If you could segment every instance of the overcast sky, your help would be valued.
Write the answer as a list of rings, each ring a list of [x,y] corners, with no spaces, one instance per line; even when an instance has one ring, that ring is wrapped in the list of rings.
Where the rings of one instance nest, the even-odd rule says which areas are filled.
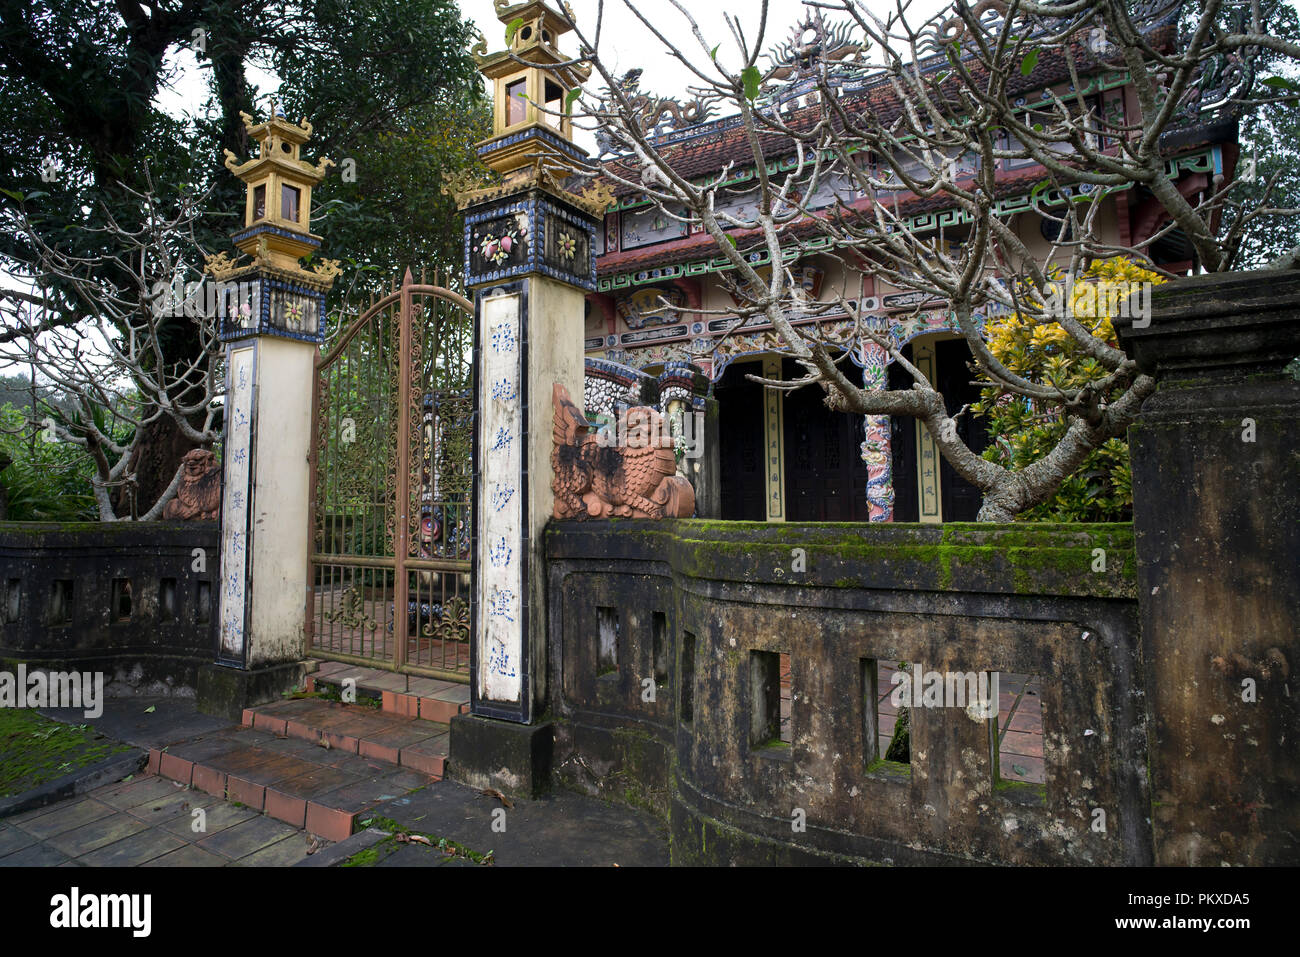
[[[642,68],[641,89],[663,96],[683,97],[693,79],[628,9],[623,0],[606,0],[600,43],[600,55],[620,73],[635,68]],[[723,18],[726,11],[736,12],[751,43],[756,35],[762,6],[757,0],[694,0],[685,4],[711,44],[720,44],[719,61],[734,69],[739,63],[738,52]],[[176,71],[170,87],[156,98],[160,106],[175,115],[198,112],[208,95],[203,67],[189,49],[174,51],[169,61]],[[697,62],[705,58],[691,34],[688,23],[667,0],[640,0],[637,7],[669,38]],[[762,46],[765,51],[789,38],[796,24],[810,12],[801,0],[770,0],[767,27]],[[490,51],[504,49],[504,27],[496,16],[492,0],[460,0],[459,5],[465,16],[475,22],[486,37]],[[570,0],[581,28],[594,33],[599,0]],[[261,116],[278,83],[277,78],[251,69],[249,78],[259,89],[258,111]],[[947,4],[947,0],[913,0],[908,17],[916,22]],[[577,51],[572,33],[560,41],[564,53]]]

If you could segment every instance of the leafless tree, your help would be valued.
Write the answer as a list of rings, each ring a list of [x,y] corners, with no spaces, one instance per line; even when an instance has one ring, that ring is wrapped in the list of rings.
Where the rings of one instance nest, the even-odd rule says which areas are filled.
[[[0,291],[4,333],[0,338],[0,363],[30,367],[78,408],[75,416],[56,411],[29,424],[48,440],[69,442],[83,449],[94,463],[93,491],[101,521],[157,519],[174,495],[184,469],[178,468],[164,494],[143,514],[137,514],[134,496],[136,451],[150,423],[164,417],[171,419],[187,441],[206,448],[218,440],[223,385],[215,317],[202,288],[204,254],[194,234],[205,196],[183,194],[178,201],[164,201],[146,172],[147,190],[138,193],[124,187],[138,210],[139,227],[125,227],[106,210],[105,225],[93,228],[112,252],[90,256],[76,256],[33,225],[22,203],[5,209],[3,227],[29,241],[39,256],[40,274],[28,277],[30,289]],[[179,359],[167,344],[178,322],[195,322],[201,347],[193,358]],[[75,323],[63,322],[64,315],[77,315]]]
[[[602,167],[605,178],[648,197],[665,214],[707,232],[731,267],[723,280],[739,304],[727,336],[757,315],[770,322],[806,373],[794,382],[761,381],[775,389],[821,386],[833,410],[920,418],[951,467],[984,493],[981,521],[1004,521],[1049,498],[1094,448],[1124,433],[1155,386],[1118,347],[1100,338],[1059,304],[1062,289],[1097,261],[1124,255],[1162,274],[1151,247],[1165,237],[1180,235],[1193,251],[1194,271],[1233,269],[1245,231],[1258,216],[1299,211],[1271,208],[1268,189],[1252,207],[1242,202],[1236,181],[1219,173],[1204,190],[1181,192],[1169,166],[1182,132],[1233,119],[1234,112],[1269,98],[1296,100],[1296,88],[1280,77],[1259,94],[1251,55],[1260,49],[1300,62],[1300,45],[1269,35],[1256,6],[1198,0],[1191,30],[1177,34],[1178,0],[1070,0],[1053,4],[1017,0],[958,3],[933,17],[915,17],[904,0],[888,11],[864,0],[807,0],[808,18],[777,58],[763,56],[770,43],[766,0],[753,23],[728,15],[730,42],[705,37],[683,0],[667,0],[694,38],[689,45],[670,42],[662,7],[622,1],[691,78],[695,115],[736,115],[747,145],[744,158],[702,178],[681,172],[679,148],[655,133],[663,108],[618,75],[602,55],[603,1],[594,24],[582,24],[562,5],[581,45],[576,62],[589,62],[605,88],[599,98],[585,94],[577,115],[600,132],[602,146],[616,156]],[[839,296],[808,303],[790,268],[802,255],[829,250],[848,264],[948,305],[969,348],[978,382],[1069,422],[1062,439],[1044,457],[1016,471],[982,458],[962,440],[939,392],[858,302]],[[982,336],[983,317],[1012,311],[1043,324],[1058,323],[1101,371],[1093,381],[1073,388],[1025,377],[999,363]],[[996,170],[1010,160],[1039,166],[1059,235],[1046,254],[1030,249],[1016,229],[1017,210],[1001,204]],[[1157,198],[1165,224],[1135,245],[1122,246],[1102,230],[1102,213],[1115,192],[1137,186]],[[867,343],[883,350],[911,376],[912,388],[863,387],[852,381],[836,358]],[[1088,78],[1102,71],[1125,73],[1141,117],[1106,115],[1084,96]],[[920,225],[900,209],[902,197],[939,198],[949,225]],[[816,324],[792,324],[791,316],[848,314],[854,330],[840,341],[828,341]],[[751,200],[737,212],[732,180],[748,169]]]

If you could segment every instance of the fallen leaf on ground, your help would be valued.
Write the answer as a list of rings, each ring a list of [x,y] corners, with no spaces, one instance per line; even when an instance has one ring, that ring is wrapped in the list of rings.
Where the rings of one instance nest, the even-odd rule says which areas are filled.
[[[154,713],[157,707],[152,705],[145,709],[144,713]]]
[[[480,790],[482,794],[490,797],[494,797],[500,800],[503,805],[507,808],[513,808],[513,803],[505,794],[498,790],[493,788],[484,788]]]

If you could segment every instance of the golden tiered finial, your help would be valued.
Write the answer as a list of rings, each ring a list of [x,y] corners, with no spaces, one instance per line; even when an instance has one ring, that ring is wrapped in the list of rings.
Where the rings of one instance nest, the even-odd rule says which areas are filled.
[[[493,135],[477,145],[477,153],[487,171],[466,170],[448,178],[444,191],[453,193],[461,209],[536,186],[560,197],[597,217],[603,215],[609,199],[608,191],[582,187],[595,172],[585,151],[573,143],[572,107],[591,68],[585,64],[574,64],[559,50],[558,39],[570,30],[571,12],[568,19],[541,0],[513,3],[496,0],[495,11],[506,28],[508,49],[488,55],[485,42],[472,50],[481,73],[493,82]]]
[[[558,39],[571,29],[567,20],[541,0],[512,4],[497,1],[496,12],[507,31],[508,49],[475,57],[482,74],[494,82],[493,137],[479,145],[485,164],[502,175],[529,164],[540,146],[553,139],[572,145],[572,123],[570,112],[575,92],[590,75],[589,65],[560,65],[571,59],[559,52]],[[515,135],[539,129],[542,135],[534,137]],[[552,143],[550,151],[562,154],[568,152]]]
[[[255,335],[273,335],[320,343],[324,330],[325,297],[340,269],[337,260],[320,260],[305,269],[299,260],[318,251],[322,240],[310,232],[312,189],[321,182],[333,162],[323,156],[314,166],[299,155],[311,135],[312,125],[303,117],[297,124],[289,122],[281,109],[272,104],[272,117],[258,124],[251,115],[241,113],[246,133],[259,146],[255,157],[243,163],[228,149],[224,165],[247,185],[243,226],[231,236],[242,256],[234,258],[223,252],[207,257],[205,272],[223,286],[220,336],[224,342]]]
[[[241,113],[247,133],[260,146],[256,157],[241,164],[231,151],[225,150],[225,166],[248,185],[243,229],[236,233],[234,241],[241,251],[279,269],[307,273],[299,266],[299,259],[319,247],[320,240],[309,231],[312,188],[320,182],[333,162],[324,156],[314,166],[300,157],[301,146],[311,137],[312,128],[305,118],[296,124],[289,122],[277,109],[270,119],[257,125],[248,113]]]

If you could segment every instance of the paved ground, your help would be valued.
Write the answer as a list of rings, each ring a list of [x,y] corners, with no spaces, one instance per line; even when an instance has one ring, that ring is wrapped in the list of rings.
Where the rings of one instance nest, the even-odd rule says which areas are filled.
[[[209,732],[230,726],[231,722],[221,718],[200,713],[196,709],[193,699],[176,697],[142,697],[104,698],[103,713],[97,718],[88,720],[80,709],[39,709],[39,713],[70,724],[89,724],[107,737],[144,749],[159,748]]]
[[[647,814],[574,793],[558,792],[536,801],[513,801],[508,809],[497,797],[445,780],[375,809],[375,815],[392,819],[412,833],[426,834],[435,842],[444,837],[482,855],[491,851],[494,866],[574,866],[587,867],[668,866],[668,834],[660,822]],[[463,858],[453,857],[418,843],[380,845],[378,866],[436,866],[465,863]]]
[[[0,867],[45,866],[288,866],[302,860],[314,844],[306,832],[198,791],[184,788],[157,776],[146,776],[94,790],[88,794],[0,821]]]
[[[154,775],[101,788],[80,797],[0,821],[0,867],[77,866],[160,867],[291,866],[330,845],[275,819]],[[491,860],[494,866],[667,866],[668,838],[662,825],[648,815],[577,794],[559,793],[537,801],[515,801],[507,809],[497,797],[445,780],[375,809],[374,817],[396,821],[405,831],[428,836],[434,846],[442,837]],[[421,844],[383,841],[365,862],[380,866],[471,866],[471,860]]]
[[[253,810],[155,775],[145,775],[0,821],[0,866],[291,866],[309,857],[308,850],[330,846],[304,831]],[[446,839],[492,859],[494,866],[659,866],[668,864],[667,833],[661,824],[649,815],[580,795],[561,793],[536,801],[516,801],[507,809],[498,798],[443,780],[375,808],[372,817],[391,819],[411,833]],[[188,699],[108,699],[101,718],[87,722],[80,712],[42,712],[77,723],[89,723],[108,736],[144,748],[164,748],[198,737],[234,733],[228,722],[198,714]],[[463,856],[445,854],[422,844],[382,841],[365,862],[383,866],[475,866]],[[303,743],[285,738],[284,745]]]

